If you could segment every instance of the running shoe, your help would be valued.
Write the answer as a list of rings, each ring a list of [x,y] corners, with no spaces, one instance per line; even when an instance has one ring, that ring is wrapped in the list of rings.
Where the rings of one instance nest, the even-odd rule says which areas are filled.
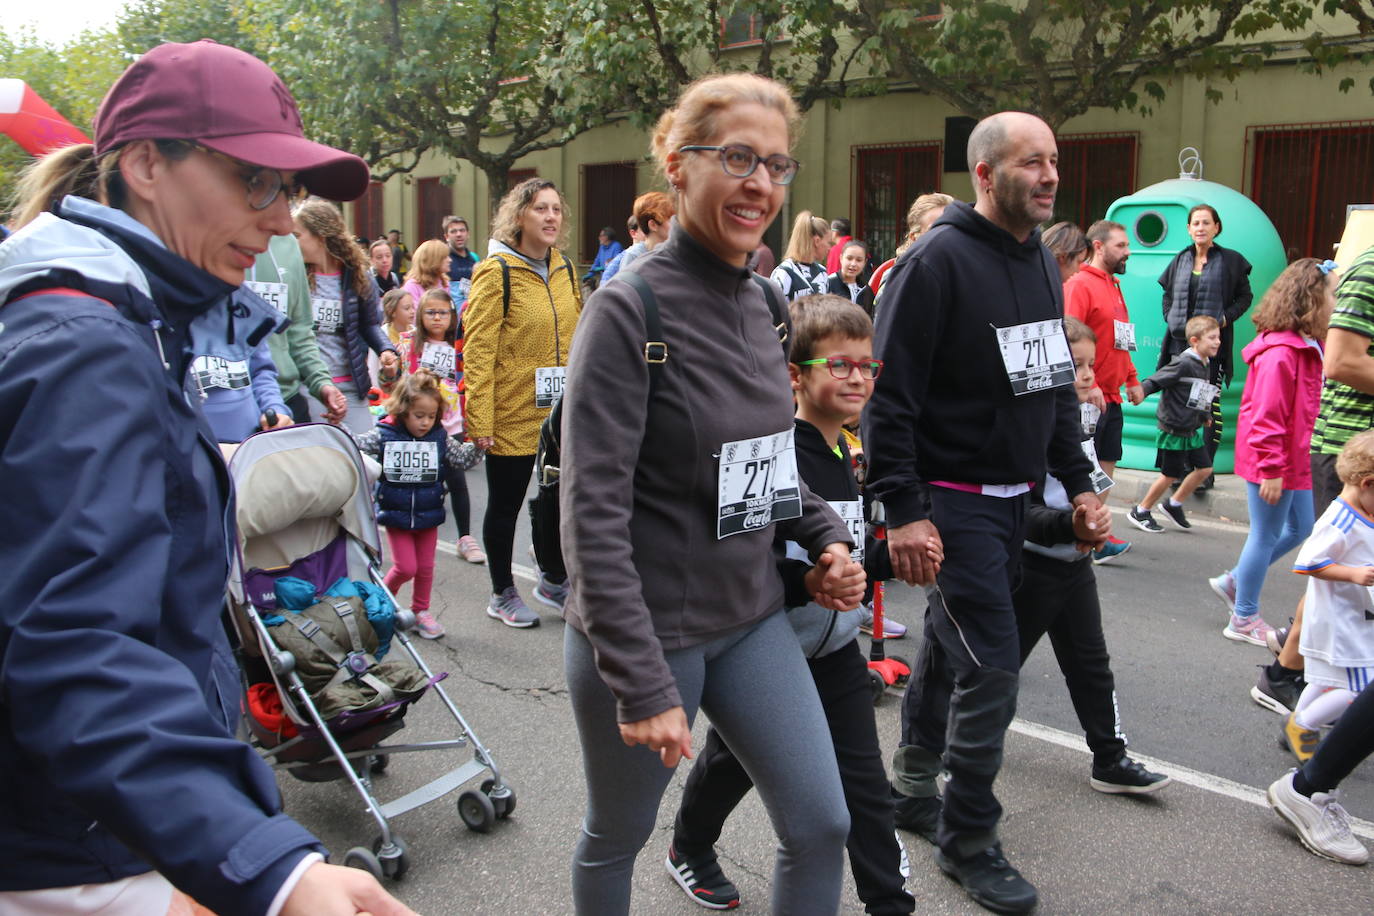
[[[533,592],[535,598],[542,603],[556,609],[561,616],[569,590],[566,579],[560,583],[556,583],[548,579],[541,572],[538,583]]]
[[[909,879],[911,872],[910,861],[909,856],[899,831],[894,831],[897,844],[900,852],[899,867],[899,872],[904,879]]]
[[[905,795],[893,789],[894,817],[895,826],[916,834],[932,844],[936,843],[936,833],[942,807],[942,799],[938,795],[927,797],[913,797]]]
[[[1227,571],[1215,577],[1208,579],[1208,584],[1214,592],[1226,605],[1233,615],[1235,611],[1236,591],[1235,580],[1231,572]]]
[[[1182,505],[1173,505],[1168,498],[1160,502],[1160,509],[1179,527],[1185,529],[1191,529],[1191,524],[1187,519]]]
[[[1291,630],[1291,621],[1289,626],[1282,627],[1273,629],[1266,637],[1266,645],[1275,656],[1278,656],[1282,651]]]
[[[515,586],[509,586],[500,593],[492,595],[486,612],[488,616],[499,620],[507,626],[515,628],[526,628],[535,627],[540,624],[540,618],[536,613],[529,609],[520,596]]]
[[[473,536],[464,534],[457,542],[457,552],[460,557],[467,562],[476,565],[482,565],[486,563],[486,555]]]
[[[1229,639],[1248,643],[1262,647],[1266,647],[1267,635],[1273,630],[1257,613],[1246,617],[1239,616],[1233,613],[1227,625],[1222,631],[1222,635]]]
[[[885,616],[883,624],[884,639],[901,639],[907,635],[908,628],[902,624]],[[862,604],[857,611],[860,615],[859,630],[871,637],[873,633],[873,623],[874,619],[872,606],[868,604]]]
[[[1093,564],[1100,565],[1110,562],[1129,551],[1132,545],[1128,542],[1110,535],[1103,546],[1092,551]]]
[[[1316,855],[1346,864],[1363,865],[1368,861],[1368,850],[1352,833],[1349,815],[1337,801],[1337,793],[1314,793],[1310,799],[1301,795],[1293,787],[1293,779],[1296,771],[1290,771],[1272,784],[1267,791],[1267,798],[1274,811],[1295,829],[1303,845]]]
[[[1308,730],[1299,725],[1296,719],[1296,713],[1292,712],[1287,715],[1281,734],[1280,741],[1282,746],[1291,751],[1301,764],[1305,764],[1313,756],[1320,740],[1320,733],[1316,730]]]
[[[1034,909],[1038,901],[1036,889],[1006,860],[999,842],[972,856],[956,859],[937,849],[935,856],[936,864],[945,874],[958,881],[973,900],[988,909],[1000,913],[1027,913]]]
[[[669,875],[695,903],[706,908],[722,910],[739,907],[740,897],[738,890],[724,875],[714,854],[707,857],[690,858],[678,855],[671,843],[665,863]]]
[[[419,635],[424,639],[436,639],[442,637],[445,633],[444,629],[429,611],[421,611],[415,613]]]
[[[1164,774],[1148,771],[1144,765],[1123,754],[1118,760],[1109,766],[1100,767],[1094,763],[1091,771],[1090,784],[1093,789],[1108,794],[1148,794],[1160,790],[1171,783],[1171,777]]]
[[[1156,522],[1149,511],[1141,511],[1137,506],[1130,509],[1127,517],[1129,522],[1141,530],[1153,533],[1159,533],[1163,531],[1163,527]]]
[[[1256,685],[1250,689],[1250,696],[1256,703],[1280,715],[1287,716],[1295,708],[1297,701],[1305,687],[1305,682],[1301,675],[1281,678],[1271,678],[1268,665],[1260,665],[1260,673]]]

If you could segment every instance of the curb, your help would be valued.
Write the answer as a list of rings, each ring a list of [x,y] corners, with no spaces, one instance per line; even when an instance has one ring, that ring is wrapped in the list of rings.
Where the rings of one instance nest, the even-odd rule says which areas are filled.
[[[1197,492],[1185,503],[1186,513],[1245,525],[1249,525],[1248,500],[1245,481],[1233,474],[1217,474],[1215,486],[1210,490]],[[1109,492],[1109,502],[1123,506],[1133,506],[1141,500],[1158,475],[1156,471],[1126,469],[1117,467],[1115,475],[1115,485]]]

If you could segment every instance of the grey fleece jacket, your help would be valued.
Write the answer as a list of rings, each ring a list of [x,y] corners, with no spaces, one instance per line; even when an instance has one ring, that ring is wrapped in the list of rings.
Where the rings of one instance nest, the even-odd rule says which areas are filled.
[[[683,703],[663,651],[691,647],[756,623],[784,606],[783,586],[772,549],[775,531],[807,548],[814,563],[824,545],[851,540],[836,513],[801,482],[802,517],[716,539],[719,455],[723,443],[793,430],[793,409],[785,359],[762,294],[746,270],[723,263],[674,223],[669,240],[621,272],[642,274],[656,294],[669,355],[651,405],[648,401],[649,374],[644,352],[647,335],[641,299],[620,275],[600,288],[585,306],[570,355],[562,424],[561,536],[571,584],[565,619],[592,642],[600,675],[615,696],[619,721],[638,721]]]

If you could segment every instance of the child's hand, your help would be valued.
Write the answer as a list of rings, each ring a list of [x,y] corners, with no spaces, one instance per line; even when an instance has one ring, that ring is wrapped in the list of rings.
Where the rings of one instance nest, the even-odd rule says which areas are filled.
[[[1351,581],[1355,584],[1366,587],[1374,586],[1374,566],[1361,566],[1359,567],[1352,567]]]
[[[1209,415],[1204,419],[1203,424],[1204,428],[1210,428],[1213,424],[1213,418]]]
[[[816,563],[804,578],[806,588],[817,604],[830,610],[847,611],[855,609],[862,600],[866,584],[866,574],[862,566],[850,558],[847,546],[842,544],[829,544]]]

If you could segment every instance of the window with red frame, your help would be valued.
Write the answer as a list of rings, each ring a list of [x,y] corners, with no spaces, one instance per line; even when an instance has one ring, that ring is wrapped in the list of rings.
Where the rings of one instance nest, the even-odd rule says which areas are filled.
[[[762,18],[755,12],[747,9],[737,11],[726,17],[720,19],[720,47],[726,48],[762,43],[764,28]]]
[[[417,231],[411,246],[412,250],[424,241],[432,239],[442,239],[442,219],[453,212],[452,188],[443,184],[439,177],[418,179],[416,183],[417,209]]]
[[[1059,185],[1052,222],[1069,221],[1086,230],[1095,221],[1105,218],[1108,208],[1118,199],[1134,192],[1138,154],[1138,133],[1064,135],[1057,138],[1059,157]]]
[[[1329,258],[1344,229],[1347,204],[1374,201],[1374,120],[1301,125],[1254,126],[1247,130],[1247,147],[1252,150],[1252,174],[1248,195],[1270,218],[1279,234],[1289,261],[1301,257]]]
[[[856,148],[852,151],[856,178],[856,210],[852,220],[855,236],[869,244],[875,264],[892,257],[905,232],[906,214],[914,200],[922,194],[940,190],[942,145],[938,140],[925,143]],[[829,219],[842,214],[824,214]]]
[[[383,184],[375,182],[370,182],[365,193],[353,203],[353,220],[354,232],[356,236],[372,241],[383,235]]]

